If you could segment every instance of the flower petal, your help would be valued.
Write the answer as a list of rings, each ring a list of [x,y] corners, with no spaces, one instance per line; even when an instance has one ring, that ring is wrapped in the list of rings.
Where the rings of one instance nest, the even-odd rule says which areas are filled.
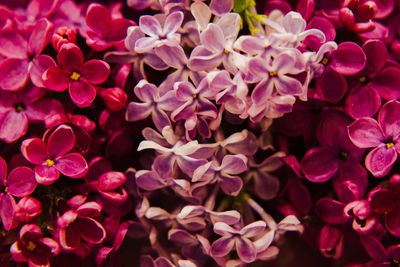
[[[243,237],[241,238],[236,239],[236,250],[237,252],[239,257],[243,262],[248,263],[255,261],[256,259],[257,252],[255,247],[254,244],[248,239]]]
[[[63,156],[57,160],[55,165],[53,166],[64,175],[73,178],[78,178],[83,177],[86,173],[88,169],[88,165],[87,165],[86,161],[82,155],[78,153],[70,153],[68,154]]]
[[[388,138],[394,138],[399,136],[400,134],[400,102],[396,101],[393,100],[386,103],[380,110],[378,119],[383,131]]]
[[[16,204],[14,199],[11,195],[7,194],[3,194],[0,198],[0,216],[3,226],[6,231],[8,231],[14,228],[18,225],[18,221],[14,215],[14,211]]]
[[[101,34],[102,34],[108,31],[111,22],[111,18],[109,10],[107,8],[100,4],[95,3],[91,3],[87,10],[86,17],[86,22],[89,27],[93,30]]]
[[[28,120],[24,112],[19,112],[11,111],[7,113],[6,113],[2,119],[0,113],[0,138],[8,143],[14,142],[16,140],[25,134],[27,130],[28,126]]]
[[[59,177],[59,172],[56,168],[52,167],[42,166],[37,166],[35,169],[35,177],[36,181],[40,184],[47,185],[49,185],[55,182]]]
[[[54,160],[65,154],[71,150],[74,147],[75,143],[75,136],[73,131],[71,127],[66,125],[60,125],[50,136],[48,140],[47,147],[47,151],[50,158]]]
[[[357,146],[361,148],[377,147],[385,141],[384,135],[380,126],[374,119],[368,117],[364,118],[358,119],[350,125],[348,127],[348,131],[350,140]]]
[[[2,60],[0,64],[0,86],[3,90],[16,91],[20,89],[27,83],[28,79],[28,68],[29,62],[25,59],[12,58],[8,58]]]
[[[398,206],[395,208],[387,214],[386,213],[385,220],[385,225],[388,231],[393,235],[397,237],[400,237],[400,205],[396,205]]]
[[[89,107],[95,98],[96,96],[96,90],[92,85],[85,81],[76,81],[78,82],[73,82],[70,84],[69,91],[72,100],[79,108]]]
[[[11,171],[9,175],[8,176],[7,181],[8,193],[12,194],[13,196],[20,197],[24,197],[30,195],[35,189],[37,185],[37,183],[35,179],[34,171],[32,169],[22,166],[24,167],[18,167]]]
[[[315,205],[315,211],[322,221],[329,224],[342,224],[348,219],[345,217],[344,210],[345,204],[341,202],[334,200],[330,198],[324,197],[319,200]]]
[[[64,91],[69,85],[71,81],[71,80],[67,73],[57,66],[51,66],[43,73],[42,77],[44,86],[49,89],[52,90],[59,92]]]
[[[79,47],[76,44],[72,43],[67,43],[62,45],[57,56],[57,61],[61,68],[70,72],[77,71],[79,71],[83,63],[83,54]]]
[[[309,150],[305,155],[301,162],[301,166],[302,166],[305,177],[309,180],[313,182],[325,182],[329,180],[337,171],[339,167],[338,158],[330,152],[321,147],[317,147]]]
[[[228,237],[223,237],[217,240],[212,244],[211,249],[211,254],[215,257],[223,257],[227,255],[232,249],[235,243],[235,240],[230,236],[226,236]]]
[[[391,169],[393,165],[397,158],[397,154],[394,148],[387,148],[386,144],[382,144],[371,151],[368,154],[365,160],[365,165],[368,170],[376,177],[382,177],[386,175]]]
[[[64,250],[69,251],[70,251],[80,246],[81,242],[80,240],[80,236],[73,223],[63,228],[61,228],[58,233],[59,235],[59,243]]]
[[[75,223],[80,234],[83,239],[88,242],[97,244],[102,242],[106,237],[106,232],[104,228],[100,223],[95,220],[91,218],[85,217],[78,217]]]
[[[100,84],[106,81],[110,73],[110,66],[105,62],[101,60],[97,60],[93,59],[88,61],[83,64],[81,71],[82,76],[90,83],[93,84]]]
[[[332,51],[331,55],[331,59],[329,63],[330,67],[339,73],[343,75],[353,75],[363,69],[366,63],[366,57],[363,51],[356,43],[352,42],[344,42],[339,44],[337,50]]]
[[[182,12],[181,11],[177,11],[169,14],[165,20],[163,28],[163,34],[167,35],[168,37],[168,34],[174,33],[178,30],[182,23],[184,17]]]
[[[37,138],[33,138],[31,139],[26,139],[22,142],[21,147],[21,151],[24,157],[30,162],[34,164],[40,165],[44,163],[48,158],[46,149],[46,145],[41,139]]]

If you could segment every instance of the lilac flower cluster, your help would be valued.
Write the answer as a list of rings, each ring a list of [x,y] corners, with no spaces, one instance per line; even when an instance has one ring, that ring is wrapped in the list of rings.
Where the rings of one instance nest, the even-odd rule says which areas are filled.
[[[66,266],[77,265],[158,267],[245,266],[249,264],[280,266],[322,266],[330,257],[337,266],[398,266],[400,259],[400,175],[397,160],[400,149],[400,4],[394,0],[298,1],[213,0],[209,1],[162,0],[91,1],[54,0],[5,0],[0,2],[0,266],[14,266],[26,263],[30,266]]]

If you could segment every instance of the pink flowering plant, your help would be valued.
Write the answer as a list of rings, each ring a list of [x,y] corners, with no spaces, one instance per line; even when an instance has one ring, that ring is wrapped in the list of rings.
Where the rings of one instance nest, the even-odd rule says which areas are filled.
[[[393,0],[210,0],[121,0],[115,1],[33,0],[3,0],[0,6],[0,266],[142,266],[146,267],[267,266],[400,266],[400,172],[398,156],[400,150],[400,2]]]

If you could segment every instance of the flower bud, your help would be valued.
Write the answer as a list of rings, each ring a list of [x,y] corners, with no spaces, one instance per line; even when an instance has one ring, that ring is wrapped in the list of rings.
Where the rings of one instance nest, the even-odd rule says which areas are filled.
[[[121,88],[117,87],[116,87],[106,89],[102,92],[102,96],[104,100],[105,103],[110,110],[114,111],[118,111],[122,110],[126,107],[127,103],[127,95]]]
[[[343,240],[344,238],[342,232],[338,229],[337,228],[330,225],[325,225],[321,230],[320,234],[319,235],[318,245],[321,252],[325,257],[336,259],[340,258],[342,256],[344,248],[344,244]]]
[[[34,198],[30,197],[23,197],[18,203],[15,208],[15,215],[20,221],[28,223],[32,221],[42,213],[42,209],[40,201]]]

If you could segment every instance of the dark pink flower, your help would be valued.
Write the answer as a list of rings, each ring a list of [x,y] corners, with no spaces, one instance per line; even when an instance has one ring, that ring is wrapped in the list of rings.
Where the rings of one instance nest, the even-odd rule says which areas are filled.
[[[400,69],[394,66],[386,66],[388,58],[388,51],[384,42],[377,40],[368,40],[362,47],[367,59],[366,65],[359,73],[348,79],[348,85],[351,90],[348,96],[347,95],[345,108],[348,113],[355,118],[358,118],[372,116],[377,112],[381,105],[381,97],[387,100],[398,99],[400,96]]]
[[[92,103],[96,96],[96,89],[92,84],[100,84],[107,80],[110,72],[110,66],[104,61],[95,59],[84,62],[83,54],[79,47],[72,43],[62,44],[57,56],[57,61],[60,66],[53,66],[47,69],[43,74],[44,85],[48,88],[55,91],[63,91],[68,88],[72,100],[78,107],[88,107]]]
[[[384,223],[388,231],[393,235],[399,237],[400,235],[400,175],[393,175],[390,179],[388,188],[384,188],[380,186],[374,189],[369,193],[368,197],[371,207],[373,211],[380,214],[384,214]]]
[[[28,82],[29,78],[35,86],[44,87],[42,77],[44,71],[51,66],[55,65],[54,59],[47,55],[39,55],[46,46],[48,44],[53,27],[51,23],[47,19],[43,18],[38,21],[30,34],[29,41],[26,41],[17,31],[4,31],[0,33],[0,54],[9,58],[0,61],[0,87],[5,90],[12,91],[16,91],[22,88]]]
[[[317,138],[322,146],[311,148],[302,159],[301,164],[305,177],[312,182],[324,182],[335,176],[335,181],[338,180],[342,184],[346,181],[357,184],[362,195],[358,195],[357,199],[363,195],[366,189],[367,181],[366,173],[362,166],[358,163],[361,160],[364,150],[357,147],[350,141],[347,132],[347,125],[350,125],[351,119],[345,113],[334,110],[326,110],[323,115],[317,129]],[[346,173],[358,173],[355,177]],[[347,180],[351,177],[351,181]],[[356,199],[351,199],[351,201]]]
[[[122,17],[117,18],[113,17],[108,8],[100,4],[93,3],[87,8],[86,18],[86,22],[90,30],[86,31],[86,43],[92,48],[97,51],[102,51],[106,49],[111,46],[124,47],[124,40],[127,34],[127,28],[135,23]]]
[[[329,225],[324,225],[320,232],[318,240],[318,245],[321,252],[325,257],[333,258],[334,259],[338,259],[342,256],[344,249],[344,237],[342,232],[337,228],[333,226]]]
[[[28,128],[28,122],[36,122],[45,120],[48,117],[56,113],[56,110],[62,107],[61,103],[54,99],[48,98],[42,98],[46,91],[37,87],[28,87],[28,88],[14,92],[0,91],[0,138],[8,143],[13,142],[25,134]]]
[[[42,214],[42,206],[40,201],[32,197],[23,197],[18,203],[14,209],[15,215],[19,220],[26,223],[30,223],[31,222],[40,215]]]
[[[18,262],[28,262],[30,267],[50,266],[50,258],[57,255],[61,251],[57,242],[50,238],[44,238],[40,229],[37,225],[31,224],[27,224],[22,227],[20,231],[19,238],[10,248],[10,252],[14,260]]]
[[[386,249],[379,240],[375,238],[368,235],[360,235],[360,239],[361,243],[364,247],[367,252],[374,261],[364,265],[369,267],[376,266],[398,266],[400,261],[400,245],[395,245],[391,246]]]
[[[337,49],[326,53],[321,60],[321,63],[326,66],[322,74],[316,78],[316,90],[322,99],[336,104],[345,94],[347,90],[347,84],[343,75],[354,75],[364,68],[366,61],[366,57],[362,49],[354,42],[344,42],[338,45]]]
[[[57,221],[59,241],[60,245],[63,250],[73,252],[79,254],[83,251],[85,251],[87,246],[83,241],[89,244],[100,244],[106,237],[106,232],[104,228],[95,218],[101,215],[102,207],[99,203],[91,201],[92,202],[86,202],[86,197],[78,195],[67,201],[69,208],[62,215],[58,217]]]
[[[11,171],[7,178],[7,166],[3,158],[0,157],[0,187],[1,191],[0,196],[0,216],[5,230],[9,230],[15,228],[18,224],[14,212],[16,208],[16,205],[14,197],[24,197],[28,196],[36,189],[37,183],[34,178],[34,172],[30,168],[26,167],[18,167]]]
[[[28,161],[39,166],[35,167],[35,177],[38,183],[49,185],[56,181],[59,177],[60,172],[64,175],[73,178],[83,177],[86,173],[88,168],[86,161],[80,153],[67,153],[75,146],[75,136],[71,127],[66,125],[61,125],[48,137],[47,144],[42,139],[34,138],[24,140],[21,146],[21,152]]]
[[[125,188],[122,187],[126,180],[126,176],[121,172],[111,171],[105,173],[99,177],[98,184],[98,189],[100,194],[107,200],[115,204],[119,205],[123,203],[128,197],[128,193]]]
[[[375,148],[369,152],[365,160],[366,167],[375,177],[383,177],[390,171],[397,158],[397,153],[400,152],[400,144],[399,140],[400,136],[400,129],[399,125],[400,121],[400,102],[393,100],[384,104],[379,113],[378,122],[372,118],[366,117],[358,119],[350,125],[348,127],[349,136],[352,142],[359,148]]]

